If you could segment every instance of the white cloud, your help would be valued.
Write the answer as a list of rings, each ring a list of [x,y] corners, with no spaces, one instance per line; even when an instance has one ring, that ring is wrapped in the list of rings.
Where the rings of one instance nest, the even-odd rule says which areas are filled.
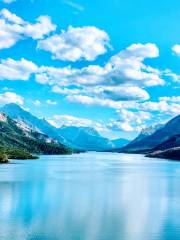
[[[98,56],[103,54],[107,52],[107,50],[110,46],[110,40],[108,34],[104,31],[97,28],[93,26],[81,27],[76,28],[69,26],[67,31],[63,31],[59,34],[54,35],[44,40],[40,40],[38,44],[38,48],[52,53],[52,58],[67,61],[76,61],[84,59],[90,61],[95,60]]]
[[[120,53],[112,57],[106,67],[110,69],[109,78],[113,79],[113,81],[120,82],[136,82],[136,84],[143,84],[146,86],[164,85],[164,81],[161,77],[161,72],[158,70],[144,64],[143,65],[143,61],[147,58],[154,58],[159,56],[159,51],[156,45],[151,43],[146,43],[148,44],[134,44],[121,51]]]
[[[94,65],[90,65],[81,69],[73,68],[71,66],[59,68],[43,66],[39,68],[38,74],[36,74],[36,81],[42,84],[48,84],[52,87],[52,91],[60,94],[64,94],[69,101],[74,102],[79,102],[88,105],[94,105],[107,106],[115,108],[122,105],[121,101],[140,101],[149,99],[149,95],[146,89],[151,86],[162,85],[166,82],[161,78],[162,72],[143,63],[144,59],[147,57],[153,58],[159,56],[159,51],[155,44],[147,43],[149,44],[134,44],[122,51],[118,54],[113,56],[104,66]]]
[[[81,94],[79,93],[81,93],[81,89],[76,89],[78,88],[74,89],[71,89],[63,87],[60,87],[56,85],[52,87],[52,92],[64,95]]]
[[[16,103],[22,105],[23,105],[24,101],[24,99],[20,96],[15,93],[11,92],[6,92],[1,94],[0,95],[0,104],[2,105],[12,103]]]
[[[101,89],[100,89],[99,93],[103,93],[101,94],[106,98],[111,99],[115,101],[126,101],[141,100],[145,100],[149,99],[149,95],[145,90],[140,88],[140,87],[135,86],[131,86],[121,85],[123,86],[111,87],[105,87]]]
[[[122,58],[128,59],[131,58],[138,59],[140,61],[144,60],[146,58],[154,58],[159,56],[159,50],[156,45],[151,43],[143,44],[137,43],[139,44],[133,44],[131,45],[123,51],[118,55]]]
[[[112,130],[116,131],[120,131],[131,132],[136,130],[131,126],[129,122],[123,122],[115,121],[111,121],[108,125],[108,127]]]
[[[59,123],[59,127],[64,125],[67,126],[88,126],[92,125],[92,120],[84,118],[75,117],[70,115],[54,115],[53,119],[54,117],[54,121],[55,120]]]
[[[163,75],[168,77],[172,79],[172,81],[176,83],[180,83],[180,75],[177,74],[173,72],[169,69],[165,69],[167,70],[163,71]]]
[[[79,69],[68,67],[61,68],[45,67],[40,67],[39,73],[36,77],[38,82],[51,85],[64,86],[74,85],[85,86],[117,86],[123,84],[127,84],[143,86],[149,87],[150,86],[162,85],[166,82],[161,78],[161,73],[159,70],[143,64],[144,57],[147,56],[152,57],[157,55],[158,49],[156,53],[154,44],[147,44],[146,49],[147,49],[147,55],[145,55],[145,50],[137,52],[132,52],[132,56],[130,56],[129,48],[120,52],[120,53],[114,56],[102,67],[98,65],[90,65],[86,67]],[[153,49],[152,52],[148,48]]]
[[[141,54],[134,53],[136,61],[133,56],[129,57],[129,48],[122,51],[117,55],[113,56],[105,66],[103,67],[96,65],[90,65],[81,69],[66,67],[59,68],[43,66],[39,67],[30,61],[22,58],[21,60],[15,60],[11,59],[1,60],[0,65],[0,80],[28,80],[33,72],[35,75],[36,81],[42,84],[47,84],[53,87],[51,91],[68,96],[67,99],[74,99],[75,101],[81,98],[84,102],[91,102],[105,106],[114,104],[112,102],[127,101],[136,101],[149,99],[149,95],[146,89],[150,85],[161,85],[163,81],[160,77],[161,72],[158,70],[145,65],[138,61],[146,56],[154,56],[156,55],[148,52],[145,56],[144,49]],[[128,55],[129,59],[124,59],[120,56]],[[90,100],[93,96],[94,100]],[[119,105],[116,102],[115,106]],[[132,58],[134,62],[131,62]],[[83,100],[86,98],[86,101]]]
[[[49,67],[42,66],[39,70],[39,74],[36,75],[36,78],[39,83],[52,85],[65,86],[75,85],[82,86],[95,86],[99,84],[105,84],[109,80],[104,78],[107,77],[108,72],[106,68],[101,67],[97,65],[90,65],[90,66],[79,69],[70,67],[70,66],[61,68]]]
[[[166,122],[170,118],[179,114],[180,114],[180,106],[179,101],[180,101],[179,97],[161,97],[158,102],[147,101],[143,102],[129,101],[119,101],[117,102],[112,100],[106,99],[101,99],[96,97],[92,97],[77,95],[67,96],[69,101],[83,104],[93,106],[100,105],[98,106],[109,107],[117,110],[118,116],[118,120],[114,119],[110,120],[112,121],[106,126],[112,130],[119,131],[119,130],[126,131],[133,131],[138,132],[142,129],[153,124],[157,124],[160,122]]]
[[[112,128],[123,129],[127,131],[138,131],[140,127],[144,127],[149,120],[145,119],[145,115],[141,116],[137,115],[137,111],[145,113],[150,111],[150,114],[154,114],[168,116],[172,115],[173,116],[180,112],[179,103],[176,98],[172,99],[163,98],[156,102],[148,101],[149,97],[147,90],[149,86],[164,85],[164,81],[161,77],[172,72],[169,70],[161,71],[146,65],[143,62],[146,57],[156,57],[159,53],[158,48],[153,44],[137,44],[129,47],[122,51],[118,54],[110,58],[108,62],[103,66],[95,65],[91,65],[79,69],[68,66],[59,68],[43,66],[39,67],[32,63],[24,59],[17,61],[11,59],[1,60],[0,69],[0,79],[14,80],[18,79],[23,80],[29,79],[31,74],[34,73],[37,82],[51,86],[52,91],[58,94],[63,94],[67,100],[73,102],[91,106],[97,106],[95,105],[117,109],[122,109],[127,110],[121,115],[129,114],[129,119],[133,119],[134,125],[126,120],[115,120],[111,122]],[[57,124],[57,119],[49,119],[52,121]],[[133,115],[128,112],[134,112]]]
[[[148,112],[141,111],[135,112],[129,111],[125,109],[121,109],[117,110],[117,112],[119,116],[122,121],[126,121],[135,122],[139,124],[142,124],[143,122],[144,121],[151,118],[151,114]]]
[[[165,101],[170,102],[180,103],[180,96],[169,96],[171,97],[167,96],[169,97],[159,97],[160,102],[161,101]]]
[[[180,44],[177,44],[173,46],[172,49],[173,53],[180,57]]]
[[[79,89],[75,89],[61,88],[57,86],[53,87],[53,91],[60,94],[65,94],[66,96],[67,94],[66,99],[71,102],[80,103],[85,105],[89,105],[93,106],[97,105],[102,106],[113,108],[120,108],[123,104],[124,106],[123,102],[129,102],[130,105],[132,105],[134,101],[145,100],[149,99],[149,94],[144,90],[138,87],[134,86],[120,85],[122,86],[112,87],[102,87]]]
[[[163,100],[156,102],[149,101],[139,104],[138,105],[137,109],[141,110],[154,112],[161,113],[172,116],[180,114],[180,104],[172,101],[166,101],[164,100],[162,101]]]
[[[10,58],[8,58],[8,59],[0,61],[0,80],[27,80],[29,79],[31,74],[37,71],[37,69],[38,69],[36,65],[30,61],[26,60],[22,58],[21,60],[17,61],[14,60]]]
[[[12,13],[8,10],[3,8],[0,12],[0,49],[9,48],[13,46],[18,41],[22,39],[30,37],[30,38],[35,39],[42,39],[43,37],[56,29],[56,26],[52,24],[50,17],[46,16],[41,16],[36,19],[36,23],[33,24],[25,21],[23,19]]]
[[[91,127],[96,129],[97,131],[102,132],[108,131],[108,130],[104,124],[100,121],[94,121],[90,119],[86,118],[75,117],[70,115],[55,115],[50,119],[48,119],[48,122],[54,126],[58,128],[64,126],[68,126],[85,127]]]
[[[74,103],[78,103],[83,104],[89,106],[99,106],[106,107],[114,109],[127,108],[136,108],[138,105],[139,104],[135,101],[114,101],[110,99],[103,99],[96,96],[92,97],[81,95],[69,95],[65,98],[69,101]]]
[[[113,130],[120,130],[130,132],[135,131],[139,131],[143,128],[144,128],[148,120],[149,121],[151,119],[151,115],[149,112],[141,111],[131,111],[124,109],[119,109],[118,111],[117,109],[118,116],[118,120],[111,120],[109,124],[108,125],[109,128]]]
[[[122,102],[117,102],[107,99],[103,99],[96,97],[92,97],[81,95],[69,95],[65,98],[69,101],[75,103],[79,103],[84,105],[93,106],[99,106],[113,108],[117,109],[122,107]]]

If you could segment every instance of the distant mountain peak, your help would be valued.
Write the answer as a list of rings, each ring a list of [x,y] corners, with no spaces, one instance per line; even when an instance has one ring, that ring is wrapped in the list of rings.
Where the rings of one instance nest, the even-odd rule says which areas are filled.
[[[141,134],[143,135],[147,135],[147,136],[152,134],[159,129],[165,125],[162,124],[155,124],[157,125],[150,126],[146,128],[142,129]]]
[[[157,125],[154,127],[146,129],[146,130],[141,132],[141,134],[126,146],[123,149],[123,151],[132,152],[136,152],[144,150],[148,150],[152,149],[166,141],[170,138],[176,135],[180,134],[180,115],[178,115],[163,125]]]

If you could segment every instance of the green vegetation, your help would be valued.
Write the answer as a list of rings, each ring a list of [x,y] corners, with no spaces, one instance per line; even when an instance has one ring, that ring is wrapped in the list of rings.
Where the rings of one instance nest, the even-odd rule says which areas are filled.
[[[17,149],[3,148],[1,146],[0,151],[0,163],[9,163],[9,159],[28,160],[26,159],[38,159],[38,156],[35,156],[26,151]]]
[[[6,153],[8,157],[8,159],[17,159],[21,160],[32,159],[38,159],[38,156],[35,156],[31,154],[28,152],[22,150],[16,149],[9,149],[5,151],[7,152]]]
[[[8,156],[6,154],[2,153],[0,153],[0,164],[2,164],[9,163]]]
[[[30,159],[35,159],[39,158],[35,155],[44,154],[50,155],[57,154],[71,154],[76,151],[71,150],[73,149],[68,148],[61,144],[57,143],[54,141],[49,139],[46,135],[30,130],[24,130],[18,126],[16,122],[8,117],[5,116],[5,121],[0,121],[0,163],[8,163],[10,158],[11,159],[17,159],[21,160]]]
[[[23,152],[24,153],[41,154],[53,155],[54,154],[71,154],[74,152],[71,148],[67,148],[67,147],[59,143],[53,142],[48,142],[48,136],[45,135],[31,130],[27,131],[22,130],[21,128],[17,126],[16,122],[8,117],[7,116],[7,121],[0,121],[0,148],[7,149],[16,149],[16,154],[23,157]],[[20,150],[22,154],[18,154],[20,153]],[[25,155],[27,156],[27,154],[24,154]]]

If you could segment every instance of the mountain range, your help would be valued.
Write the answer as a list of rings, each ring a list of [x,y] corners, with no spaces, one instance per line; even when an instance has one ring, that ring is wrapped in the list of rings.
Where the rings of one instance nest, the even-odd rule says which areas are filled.
[[[111,140],[102,136],[98,131],[91,127],[63,126],[59,128],[54,127],[44,119],[40,119],[33,115],[16,104],[8,104],[0,109],[0,146],[10,146],[26,150],[33,153],[54,154],[60,154],[73,152],[72,149],[80,151],[107,151],[133,153],[144,153],[149,155],[147,156],[158,157],[162,157],[164,151],[166,157],[173,153],[175,159],[180,158],[179,154],[180,140],[180,115],[177,116],[169,121],[164,125],[159,125],[142,130],[140,134],[135,139],[130,142],[128,140],[119,138],[120,139]]]
[[[128,144],[124,148],[120,149],[125,152],[137,152],[150,150],[156,147],[164,142],[169,140],[172,137],[176,135],[180,134],[180,115],[179,115],[167,122],[164,126],[160,125],[156,126],[149,132],[147,128],[147,131],[143,130],[140,135]]]
[[[0,113],[0,148],[7,149],[16,149],[24,151],[24,150],[30,152],[30,153],[43,154],[63,154],[72,153],[71,149],[61,144],[54,141],[54,140],[43,134],[32,130],[26,127],[26,128],[20,126],[17,122],[13,120],[3,113]]]
[[[137,137],[132,141],[124,147],[119,149],[116,149],[117,152],[136,153],[145,153],[147,157],[166,158],[177,160],[180,160],[180,114],[169,121],[164,125],[160,125],[143,130],[138,137]]]
[[[33,115],[29,112],[20,107],[19,105],[11,103],[6,105],[0,109],[1,112],[5,113],[8,117],[12,119],[22,128],[27,129],[31,129],[32,131],[40,133],[46,135],[50,138],[54,139],[59,143],[70,148],[85,151],[104,151],[123,147],[130,141],[123,139],[110,140],[102,136],[93,128],[88,127],[66,126],[62,126],[61,128],[57,128],[53,126],[44,119],[40,119]]]
[[[80,150],[93,151],[103,151],[108,149],[112,149],[114,146],[112,142],[108,139],[101,136],[95,129],[87,127],[66,126],[65,126],[62,127],[58,129],[58,133],[68,142],[68,145],[72,147]]]

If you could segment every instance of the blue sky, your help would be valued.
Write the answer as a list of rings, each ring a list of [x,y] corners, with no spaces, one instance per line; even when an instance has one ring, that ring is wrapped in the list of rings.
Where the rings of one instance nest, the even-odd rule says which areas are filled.
[[[103,134],[112,138],[121,137],[133,138],[141,129],[167,120],[180,113],[180,69],[180,30],[179,26],[180,14],[180,2],[176,0],[170,1],[166,0],[162,1],[128,0],[124,1],[116,0],[97,1],[83,0],[18,0],[14,1],[8,0],[0,0],[0,7],[0,105],[14,101],[40,117],[44,117],[51,123],[57,126],[66,125],[93,126]]]

